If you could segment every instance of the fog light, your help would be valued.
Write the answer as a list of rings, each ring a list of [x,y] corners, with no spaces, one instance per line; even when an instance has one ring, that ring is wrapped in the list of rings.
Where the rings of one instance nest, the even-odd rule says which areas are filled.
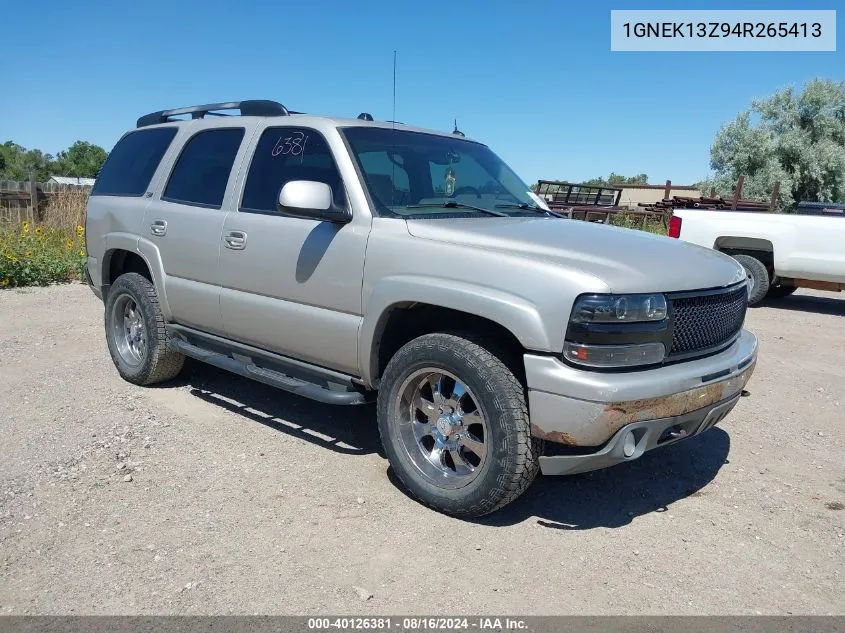
[[[630,457],[634,454],[636,447],[636,439],[633,432],[628,432],[623,441],[623,453],[625,457]]]

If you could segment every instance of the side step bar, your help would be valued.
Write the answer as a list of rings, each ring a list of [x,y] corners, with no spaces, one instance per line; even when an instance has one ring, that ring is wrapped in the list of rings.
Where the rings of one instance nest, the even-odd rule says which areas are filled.
[[[195,331],[185,327],[168,325],[171,335],[170,346],[182,354],[211,365],[306,398],[329,404],[348,405],[364,404],[371,401],[365,392],[357,390],[349,377],[341,381],[342,374],[316,367],[308,366],[309,377],[304,374],[301,361],[292,361],[290,367],[291,375],[285,372],[287,363],[285,358],[262,350],[253,350],[269,367],[257,365],[249,352],[253,349],[241,344],[234,344],[218,337]],[[203,346],[203,338],[211,339],[214,349]],[[185,334],[193,339],[201,339],[195,343],[184,339]],[[316,376],[325,372],[321,380]]]

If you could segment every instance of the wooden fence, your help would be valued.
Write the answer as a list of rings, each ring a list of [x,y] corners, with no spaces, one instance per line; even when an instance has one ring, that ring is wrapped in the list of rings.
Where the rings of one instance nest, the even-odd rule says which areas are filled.
[[[0,180],[0,222],[21,222],[26,221],[37,222],[43,219],[45,210],[51,199],[63,192],[86,192],[90,190],[90,186],[78,185],[67,185],[48,182]]]

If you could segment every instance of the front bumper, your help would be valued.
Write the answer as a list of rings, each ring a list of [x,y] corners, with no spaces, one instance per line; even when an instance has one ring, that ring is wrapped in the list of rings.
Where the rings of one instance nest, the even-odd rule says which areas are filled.
[[[743,330],[737,340],[728,348],[713,356],[649,370],[612,373],[591,372],[568,366],[556,357],[525,354],[526,377],[529,390],[529,406],[532,435],[546,440],[577,447],[595,447],[597,452],[577,457],[599,457],[623,428],[640,423],[653,423],[657,428],[666,420],[666,428],[673,426],[673,420],[692,414],[706,417],[710,410],[727,402],[735,402],[753,373],[757,358],[757,340],[751,333]],[[704,418],[698,417],[699,426]]]
[[[647,451],[679,441],[710,429],[727,416],[741,397],[737,394],[725,401],[682,415],[666,418],[632,423],[622,428],[597,452],[583,455],[540,456],[540,470],[545,475],[566,475],[586,472],[606,468],[625,461],[630,461],[640,457]]]

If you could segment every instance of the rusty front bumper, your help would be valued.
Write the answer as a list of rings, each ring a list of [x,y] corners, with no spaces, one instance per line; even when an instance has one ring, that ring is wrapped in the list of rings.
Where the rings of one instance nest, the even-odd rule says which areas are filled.
[[[603,374],[575,369],[554,358],[525,355],[526,373],[529,389],[529,403],[532,435],[546,440],[577,447],[595,447],[597,452],[605,449],[622,430],[633,425],[650,424],[656,428],[665,423],[665,429],[674,425],[673,420],[682,418],[685,424],[694,418],[700,427],[711,410],[731,404],[727,411],[731,408],[753,373],[757,357],[757,340],[750,332],[744,331],[730,348],[710,357],[644,371]]]
[[[586,472],[606,468],[625,461],[630,461],[638,458],[647,451],[676,442],[701,433],[711,428],[727,416],[740,398],[740,393],[714,405],[681,415],[660,419],[631,423],[622,428],[602,447],[593,454],[540,456],[540,470],[545,475],[565,475]]]

